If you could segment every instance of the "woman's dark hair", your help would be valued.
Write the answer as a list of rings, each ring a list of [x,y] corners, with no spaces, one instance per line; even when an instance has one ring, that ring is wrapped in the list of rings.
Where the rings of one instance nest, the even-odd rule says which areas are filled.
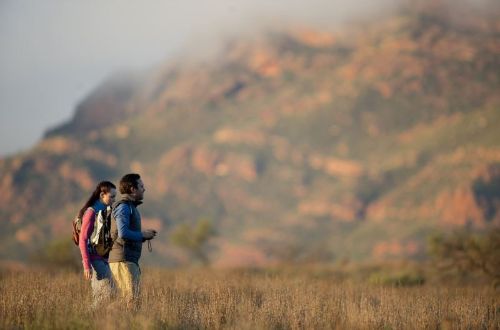
[[[88,207],[92,206],[100,197],[101,192],[102,193],[109,193],[112,189],[116,189],[116,187],[112,182],[106,181],[101,181],[96,187],[92,194],[85,204],[84,205],[79,212],[78,217],[82,218],[84,214]]]
[[[120,193],[123,194],[128,194],[132,193],[132,188],[138,189],[138,180],[141,178],[139,174],[133,173],[132,173],[124,175],[120,181]]]

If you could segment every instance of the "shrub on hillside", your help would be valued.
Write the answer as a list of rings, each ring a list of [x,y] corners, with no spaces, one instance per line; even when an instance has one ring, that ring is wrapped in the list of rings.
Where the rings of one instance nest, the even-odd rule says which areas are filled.
[[[429,242],[429,251],[439,269],[463,275],[471,273],[481,273],[490,279],[493,285],[496,287],[500,286],[500,228],[496,228],[482,235],[468,233],[464,231],[460,232],[456,232],[450,235],[436,234],[430,237]]]
[[[210,261],[209,260],[207,250],[208,241],[216,234],[215,230],[211,222],[205,219],[200,219],[196,225],[192,226],[186,224],[182,224],[177,227],[172,234],[172,240],[175,245],[185,250],[197,261],[204,265],[208,265]]]
[[[45,267],[53,269],[64,269],[79,270],[81,267],[81,260],[78,251],[75,247],[71,238],[64,238],[51,241],[44,246],[38,251],[32,254],[30,258],[33,263]]]
[[[420,274],[413,272],[407,271],[403,271],[395,273],[390,273],[381,271],[371,274],[367,281],[371,284],[379,285],[398,286],[412,286],[421,285],[425,283],[425,278]]]

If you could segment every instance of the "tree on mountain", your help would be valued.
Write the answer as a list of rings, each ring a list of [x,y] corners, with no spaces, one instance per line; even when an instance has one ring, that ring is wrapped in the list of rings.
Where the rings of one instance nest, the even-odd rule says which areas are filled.
[[[205,266],[209,264],[209,260],[207,251],[209,239],[216,235],[216,232],[211,222],[206,219],[200,219],[194,226],[183,224],[179,225],[173,232],[171,237],[174,244],[185,250],[196,260]]]
[[[492,282],[495,287],[500,286],[500,228],[496,228],[481,236],[463,231],[449,235],[437,234],[430,237],[429,242],[429,251],[431,255],[437,263],[438,267],[443,270],[455,271],[461,274],[465,274],[473,272],[480,272],[488,277]]]
[[[30,255],[30,261],[35,264],[53,269],[69,269],[77,271],[81,268],[81,262],[77,251],[74,247],[73,241],[69,238],[61,238],[49,242],[36,252]]]

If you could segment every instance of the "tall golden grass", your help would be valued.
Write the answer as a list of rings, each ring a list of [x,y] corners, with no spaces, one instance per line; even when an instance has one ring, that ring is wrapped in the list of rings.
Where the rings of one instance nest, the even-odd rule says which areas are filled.
[[[338,282],[327,276],[317,277],[299,273],[292,274],[240,271],[173,271],[145,269],[143,273],[141,299],[140,305],[136,311],[127,311],[118,300],[98,310],[90,310],[90,283],[83,280],[80,274],[69,272],[50,273],[39,271],[33,271],[2,274],[0,280],[0,329],[32,328],[37,329],[83,328],[104,329],[189,329],[193,328],[216,329],[359,329],[500,329],[500,300],[498,292],[488,286],[469,287],[428,285],[409,287],[388,287],[349,282]]]

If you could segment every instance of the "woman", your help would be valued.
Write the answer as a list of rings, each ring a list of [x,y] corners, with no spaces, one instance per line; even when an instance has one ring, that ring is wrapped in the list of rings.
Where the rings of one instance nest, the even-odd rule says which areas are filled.
[[[107,258],[107,254],[103,256],[96,253],[95,249],[91,249],[90,240],[91,236],[94,230],[94,226],[97,216],[100,211],[106,211],[114,202],[116,195],[116,188],[114,184],[108,181],[101,181],[98,185],[88,200],[79,212],[79,217],[82,218],[82,223],[79,241],[79,245],[84,269],[84,279],[91,280],[91,284],[94,302],[94,308],[102,300],[110,297],[114,286],[110,269]]]

